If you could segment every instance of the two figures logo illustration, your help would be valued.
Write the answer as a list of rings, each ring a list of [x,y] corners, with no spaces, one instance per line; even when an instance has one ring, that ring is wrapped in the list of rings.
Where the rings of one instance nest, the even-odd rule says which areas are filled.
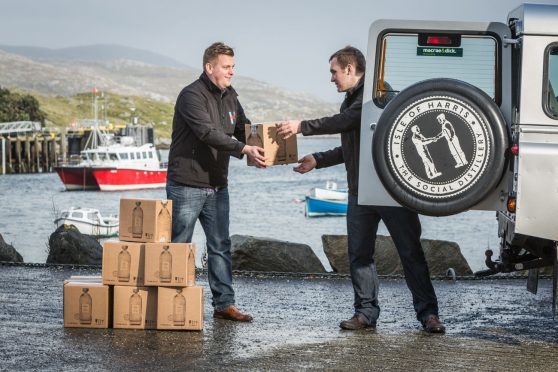
[[[436,118],[441,127],[440,133],[433,137],[427,138],[421,133],[420,129],[417,125],[411,126],[412,136],[412,141],[424,165],[427,177],[433,179],[443,174],[437,170],[432,157],[427,146],[432,143],[436,142],[443,138],[445,139],[449,148],[451,154],[455,162],[455,168],[459,168],[468,164],[468,162],[460,144],[459,138],[457,136],[453,124],[447,120],[443,113],[437,116]]]

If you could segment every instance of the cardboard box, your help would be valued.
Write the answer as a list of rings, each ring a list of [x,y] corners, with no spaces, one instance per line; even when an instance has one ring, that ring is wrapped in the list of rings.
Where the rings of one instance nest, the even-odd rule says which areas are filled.
[[[112,292],[110,287],[101,283],[101,276],[94,280],[81,280],[75,276],[70,280],[64,281],[63,288],[63,307],[64,327],[89,328],[110,328],[112,317]]]
[[[145,248],[143,243],[139,243],[111,240],[106,240],[103,245],[102,272],[102,283],[112,285],[133,286],[144,285]]]
[[[157,321],[157,287],[141,287],[119,286],[114,286],[114,300],[113,323],[114,328],[131,329],[156,329]]]
[[[148,242],[170,242],[172,233],[172,200],[137,199],[120,199],[119,230],[119,239],[123,241]]]
[[[246,145],[258,146],[264,148],[267,166],[275,165],[298,163],[297,143],[296,136],[292,136],[285,140],[281,136],[277,136],[277,132],[276,123],[261,123],[257,124],[245,124]],[[256,165],[247,158],[247,163],[250,167]]]
[[[145,256],[144,285],[149,286],[153,286],[182,287],[195,285],[195,244],[191,243],[145,243]]]
[[[172,288],[164,287],[159,287],[158,292],[157,323],[157,329],[178,330],[202,330],[204,321],[203,318],[204,309],[203,294],[203,287],[197,287]]]

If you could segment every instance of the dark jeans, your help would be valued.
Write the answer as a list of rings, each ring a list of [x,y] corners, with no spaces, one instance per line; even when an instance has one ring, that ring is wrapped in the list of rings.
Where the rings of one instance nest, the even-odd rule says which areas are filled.
[[[206,235],[208,262],[208,281],[213,297],[212,304],[216,311],[220,311],[235,303],[234,291],[232,287],[232,273],[231,244],[229,233],[229,196],[227,187],[217,190],[206,188],[199,188],[184,186],[168,179],[166,187],[167,198],[173,201],[172,242],[191,242],[196,222],[198,218]]]
[[[374,254],[376,235],[379,222],[383,220],[393,240],[401,260],[407,285],[412,294],[413,303],[417,318],[421,322],[430,314],[438,315],[438,307],[436,295],[430,279],[429,270],[420,241],[421,225],[417,214],[403,207],[365,206],[357,205],[357,197],[350,195],[347,216],[348,250],[351,276],[354,292],[354,303],[355,313],[360,313],[366,317],[370,324],[376,324],[380,311],[378,303],[378,279],[374,261]]]

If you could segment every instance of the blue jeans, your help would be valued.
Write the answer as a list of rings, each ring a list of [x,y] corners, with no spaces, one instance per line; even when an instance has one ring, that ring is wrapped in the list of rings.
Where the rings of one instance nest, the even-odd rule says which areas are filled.
[[[216,190],[209,188],[200,188],[190,187],[167,180],[166,190],[168,199],[173,201],[172,243],[187,243],[191,242],[196,222],[199,219],[205,234],[207,243],[208,269],[208,281],[213,297],[212,304],[216,312],[220,311],[235,303],[235,297],[232,285],[232,273],[231,242],[229,234],[229,196],[227,187]]]
[[[437,298],[431,281],[428,267],[420,241],[421,229],[420,221],[416,213],[402,207],[365,206],[357,204],[357,197],[349,195],[347,218],[348,252],[351,276],[354,292],[354,303],[355,313],[359,313],[365,316],[370,324],[376,324],[380,311],[378,300],[378,277],[374,261],[374,255],[376,236],[379,221],[383,220],[393,240],[402,264],[407,285],[412,294],[414,308],[418,320],[422,322],[429,314],[438,315],[438,307]]]

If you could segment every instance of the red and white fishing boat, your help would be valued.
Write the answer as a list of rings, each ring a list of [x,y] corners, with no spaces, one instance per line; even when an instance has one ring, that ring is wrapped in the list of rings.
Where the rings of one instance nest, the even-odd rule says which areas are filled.
[[[93,103],[94,119],[81,120],[75,124],[79,127],[86,128],[91,130],[86,143],[78,159],[72,159],[67,163],[54,168],[67,190],[97,190],[106,191],[157,188],[165,187],[167,173],[166,164],[161,163],[155,147],[150,143],[137,146],[133,137],[127,136],[114,137],[114,135],[106,133],[103,129],[108,122],[98,119],[97,90],[94,86],[93,91]]]
[[[167,168],[160,161],[155,147],[151,144],[145,144],[141,146],[135,146],[119,144],[104,146],[99,146],[95,148],[81,151],[81,162],[75,165],[66,165],[54,167],[67,190],[93,190],[110,191],[155,188],[161,188],[165,186],[166,182]]]
[[[77,161],[72,159],[67,163],[54,168],[67,190],[97,190],[106,191],[157,188],[165,187],[167,173],[166,164],[160,162],[157,151],[153,145],[149,143],[141,146],[134,146],[134,138],[127,136],[115,137],[102,131],[97,120],[94,120],[88,140]]]

